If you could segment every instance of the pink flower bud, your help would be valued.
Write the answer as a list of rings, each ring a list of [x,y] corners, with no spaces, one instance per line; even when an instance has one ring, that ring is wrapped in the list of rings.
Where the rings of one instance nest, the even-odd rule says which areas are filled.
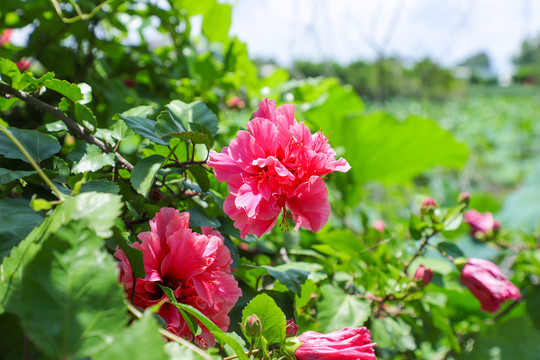
[[[435,201],[432,197],[428,197],[423,200],[421,204],[421,208],[435,208],[437,205]]]
[[[500,223],[494,220],[492,213],[489,212],[481,213],[473,209],[474,210],[468,210],[464,215],[464,221],[470,225],[470,231],[474,239],[481,240],[494,237],[497,234],[500,227]]]
[[[0,47],[10,42],[10,40],[12,33],[13,30],[11,29],[5,29],[0,35]]]
[[[242,325],[247,336],[251,337],[252,338],[257,338],[261,335],[262,331],[262,325],[261,321],[257,315],[253,314],[247,318],[243,325]]]
[[[422,281],[424,285],[426,285],[430,283],[433,277],[433,272],[431,269],[427,268],[427,269],[422,265],[420,265],[417,269],[414,276],[416,281]]]
[[[330,334],[323,334],[312,331],[308,331],[302,334],[298,339],[302,343],[295,351],[295,355],[298,360],[333,360],[337,359],[372,360],[376,359],[374,348],[377,344],[371,342],[371,335],[369,331],[366,327],[360,327],[358,328],[347,328],[329,333]]]
[[[232,97],[233,98],[228,99],[226,103],[229,108],[241,109],[245,107],[245,103],[244,102],[240,97],[236,96]]]
[[[381,233],[383,233],[386,225],[384,221],[382,220],[377,220],[373,222],[372,227],[376,230]]]
[[[298,330],[298,326],[297,326],[292,318],[286,321],[286,337],[291,337],[296,336]]]
[[[26,58],[23,58],[16,62],[16,65],[19,70],[19,71],[24,72],[30,67],[31,63],[31,61],[30,60]]]
[[[469,258],[462,270],[461,277],[462,282],[481,303],[481,310],[487,312],[495,313],[499,310],[502,303],[509,299],[519,300],[521,296],[518,288],[504,276],[497,265],[489,261],[475,258]]]
[[[458,198],[458,202],[459,204],[463,204],[468,205],[470,201],[470,194],[467,192],[463,192],[459,194]]]

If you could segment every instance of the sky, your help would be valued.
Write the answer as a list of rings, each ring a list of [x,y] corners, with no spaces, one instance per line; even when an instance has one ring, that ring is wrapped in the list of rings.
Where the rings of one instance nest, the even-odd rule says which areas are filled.
[[[490,58],[493,71],[502,75],[511,73],[513,66],[510,58],[518,53],[522,40],[540,35],[540,1],[529,0],[295,0],[238,0],[234,3],[231,33],[247,43],[251,56],[275,60],[284,65],[290,64],[294,59],[321,60],[332,59],[344,64],[360,59],[373,59],[380,55],[397,55],[405,61],[414,61],[429,57],[446,66],[450,67],[479,52],[486,52]]]

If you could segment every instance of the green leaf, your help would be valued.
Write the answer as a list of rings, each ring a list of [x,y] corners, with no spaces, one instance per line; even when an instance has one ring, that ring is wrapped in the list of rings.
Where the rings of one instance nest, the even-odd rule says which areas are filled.
[[[202,330],[199,326],[194,316],[193,316],[185,311],[185,310],[178,308],[179,311],[184,320],[188,326],[190,330],[193,335],[199,335],[202,331]],[[176,300],[176,298],[172,289],[167,287],[160,284],[158,284],[168,298],[171,299]]]
[[[268,274],[278,280],[284,285],[291,291],[297,295],[301,295],[301,288],[304,283],[307,279],[309,273],[305,271],[300,270],[293,268],[294,264],[288,264],[279,266],[275,267],[267,266],[263,267],[268,271]]]
[[[167,111],[161,113],[157,120],[156,127],[156,133],[163,137],[168,136],[191,137],[199,143],[207,143],[204,136],[207,136],[210,146],[213,142],[213,137],[217,134],[218,126],[217,116],[205,106],[203,102],[196,102],[188,104],[178,100],[176,100],[167,105]],[[196,133],[194,134],[185,134],[187,133]]]
[[[139,360],[158,359],[169,359],[164,349],[165,342],[160,334],[158,325],[151,311],[148,310],[144,312],[143,317],[135,322],[115,337],[114,342],[92,359],[98,360],[121,359]],[[136,340],[136,346],[134,343]]]
[[[538,330],[540,330],[540,287],[536,286],[527,296],[526,303],[527,312],[534,326]]]
[[[469,352],[464,352],[460,359],[464,360],[489,359],[540,359],[540,331],[534,328],[531,321],[528,317],[511,318],[504,322],[498,322],[486,327],[485,331],[475,337],[474,348]]]
[[[184,344],[182,345],[176,342],[171,341],[165,344],[165,351],[169,356],[171,360],[221,360],[222,357],[215,355],[211,355],[209,352],[205,351],[190,343]]]
[[[18,68],[15,63],[7,59],[0,57],[0,75],[4,75],[3,78],[5,82],[5,77],[6,76],[8,77],[11,78],[12,84],[13,86],[17,82],[21,76],[21,74]]]
[[[144,266],[143,255],[142,251],[132,246],[129,240],[130,236],[130,232],[123,232],[117,227],[113,227],[113,238],[116,244],[117,244],[127,257],[131,266],[133,273],[134,277],[144,279],[146,275]]]
[[[300,296],[295,296],[295,304],[297,308],[302,308],[308,305],[308,303],[312,300],[312,296],[315,292],[316,294],[317,286],[313,280],[307,280],[302,286],[301,292]]]
[[[66,218],[76,220],[85,218],[88,222],[88,227],[95,231],[100,237],[107,238],[113,235],[111,229],[114,224],[116,218],[119,218],[123,204],[120,196],[111,194],[92,192],[87,192],[78,195],[65,202],[62,210]]]
[[[196,318],[200,322],[213,334],[216,339],[216,341],[222,345],[228,344],[237,354],[239,359],[244,360],[249,360],[245,354],[243,349],[241,345],[232,337],[224,332],[201,312],[190,305],[178,303],[174,297],[169,296],[170,301],[174,305],[180,310],[184,311],[190,314]]]
[[[146,118],[147,116],[153,112],[154,106],[150,105],[145,105],[143,106],[138,106],[130,109],[123,112],[122,113],[121,115],[128,117],[141,117]]]
[[[106,347],[123,328],[128,319],[123,302],[123,292],[118,282],[116,266],[109,254],[102,250],[103,242],[93,231],[88,228],[86,220],[73,221],[59,229],[44,242],[40,251],[27,265],[21,281],[21,300],[19,314],[22,326],[25,332],[40,349],[49,356],[55,358],[75,358],[90,357]],[[36,299],[39,299],[39,306],[36,306]]]
[[[84,105],[80,103],[74,103],[74,107],[75,119],[86,128],[93,132],[97,127],[97,120],[93,113],[91,109]]]
[[[210,147],[213,142],[212,138],[208,135],[204,133],[200,132],[189,132],[185,131],[187,132],[176,133],[172,133],[168,135],[170,136],[186,140],[188,140],[196,144],[203,144],[208,146],[206,147]]]
[[[254,314],[258,316],[261,321],[262,327],[262,335],[270,345],[280,343],[285,339],[286,325],[285,315],[272,298],[266,294],[262,293],[253,298],[246,307],[242,310],[242,323],[244,323],[248,317]]]
[[[418,240],[422,237],[422,233],[428,226],[428,224],[420,219],[421,218],[414,214],[411,214],[411,216],[409,220],[409,230],[410,234],[413,239]]]
[[[412,328],[400,318],[385,317],[381,319],[373,319],[371,328],[372,334],[372,339],[376,339],[378,349],[393,349],[404,352],[408,350],[416,350],[416,345],[415,340],[412,334]]]
[[[208,171],[205,170],[202,166],[196,165],[189,165],[187,169],[195,178],[198,184],[203,192],[206,192],[210,190],[210,181],[208,175]]]
[[[117,195],[119,192],[119,186],[113,181],[108,180],[104,179],[97,179],[99,180],[94,180],[84,183],[81,187],[79,193],[88,192],[95,192],[115,194]]]
[[[69,99],[75,102],[85,99],[83,95],[80,88],[75,84],[70,83],[64,80],[55,79],[51,79],[43,82],[43,86],[44,86],[59,93]]]
[[[444,257],[446,253],[447,254],[454,258],[462,257],[465,255],[464,254],[458,246],[453,243],[452,243],[444,241],[437,244],[437,248]]]
[[[20,179],[25,177],[36,173],[36,171],[17,171],[1,168],[0,169],[0,185],[4,185],[14,180]]]
[[[131,179],[131,183],[134,189],[140,194],[147,197],[150,190],[152,186],[156,175],[166,159],[164,157],[157,155],[153,155],[143,159],[136,164],[132,172]]]
[[[213,228],[217,228],[221,226],[221,222],[217,219],[208,217],[201,209],[197,208],[188,208],[186,211],[190,213],[190,217],[189,222],[190,227],[194,227],[209,226]]]
[[[202,27],[202,31],[205,36],[211,41],[226,42],[228,38],[228,34],[231,23],[231,15],[232,9],[230,4],[224,4],[216,3],[205,15],[203,18]]]
[[[81,218],[88,222],[88,226],[100,236],[106,238],[112,235],[110,229],[113,225],[116,218],[120,217],[121,198],[117,195],[94,193],[85,193],[69,198],[54,209],[50,215],[36,228],[32,230],[28,236],[12,249],[8,257],[4,258],[2,265],[2,280],[0,284],[0,313],[5,306],[10,312],[17,314],[19,305],[21,301],[20,280],[27,263],[32,260],[50,234],[56,231],[63,226]]]
[[[329,284],[325,284],[320,288],[321,292],[322,298],[317,304],[317,318],[319,322],[319,331],[325,333],[341,329],[345,327],[355,327],[362,326],[369,317],[371,313],[371,308],[369,302],[346,293],[340,288]]]
[[[39,213],[35,212],[29,205],[29,201],[22,199],[13,199],[5,198],[0,200],[0,258],[3,258],[9,254],[12,247],[18,244],[23,239],[43,220],[43,216]]]
[[[134,135],[134,132],[130,129],[129,129],[124,121],[120,119],[118,119],[113,126],[111,135],[112,134],[113,138],[119,141],[120,141],[128,139]]]
[[[94,172],[104,167],[109,165],[113,167],[115,163],[114,159],[115,157],[113,153],[103,153],[96,145],[90,144],[86,144],[86,149],[85,153],[82,157],[73,168],[71,172],[76,173]]]
[[[59,152],[61,148],[59,142],[54,136],[42,133],[36,130],[26,130],[10,127],[8,129],[22,144],[35,160],[39,162],[46,159]],[[13,142],[2,132],[0,132],[0,154],[11,159],[19,159],[29,163],[26,157],[22,154]]]
[[[149,140],[157,144],[162,145],[167,145],[168,143],[156,135],[155,129],[156,125],[155,121],[143,117],[135,116],[126,116],[122,114],[120,116],[125,122],[128,127],[136,133]]]
[[[363,183],[374,180],[386,183],[403,183],[409,181],[415,176],[436,165],[460,168],[465,164],[468,156],[467,146],[463,143],[458,142],[448,131],[442,129],[435,121],[412,116],[402,123],[389,115],[382,113],[376,113],[370,115],[358,116],[334,123],[331,141],[332,146],[343,146],[346,150],[345,157],[352,167],[351,174],[358,183]],[[351,133],[359,136],[350,136]]]

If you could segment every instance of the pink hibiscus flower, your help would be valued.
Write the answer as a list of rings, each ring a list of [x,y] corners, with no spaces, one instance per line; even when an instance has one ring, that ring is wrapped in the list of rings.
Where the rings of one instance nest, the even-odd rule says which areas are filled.
[[[491,212],[480,213],[476,210],[472,209],[465,212],[464,217],[464,221],[470,225],[470,231],[473,238],[480,240],[488,238],[492,238],[498,231],[500,227],[500,223],[495,220]]]
[[[329,144],[327,139],[320,131],[314,134],[302,123],[298,123],[294,117],[294,105],[284,105],[276,109],[275,101],[265,99],[260,102],[258,111],[254,113],[253,119],[246,124],[248,131],[239,131],[236,138],[219,153],[211,150],[207,164],[213,167],[217,180],[227,182],[229,193],[225,201],[224,210],[234,221],[234,226],[241,230],[241,237],[251,233],[260,236],[274,227],[281,212],[285,218],[293,218],[296,230],[300,227],[316,232],[322,228],[329,218],[330,206],[327,197],[328,191],[321,177],[334,171],[347,172],[351,167],[343,157],[336,161],[336,153]]]
[[[517,300],[521,299],[520,291],[513,283],[508,280],[506,276],[502,273],[497,265],[487,260],[473,258],[469,258],[466,265],[462,268],[461,281],[481,303],[481,310],[487,312],[495,313],[499,310],[501,305],[507,300],[512,299]]]
[[[223,330],[227,332],[230,321],[228,314],[242,293],[231,272],[230,265],[232,261],[228,248],[224,244],[224,239],[220,233],[208,227],[202,227],[202,234],[195,233],[189,227],[189,213],[170,208],[162,208],[150,222],[151,231],[138,234],[141,243],[131,245],[143,251],[143,259],[146,275],[144,279],[136,279],[135,290],[133,291],[133,276],[131,266],[127,257],[121,249],[117,248],[115,255],[119,260],[120,280],[129,299],[133,295],[133,304],[144,309],[168,299],[158,284],[170,287],[179,302],[193,306],[204,314]],[[193,336],[188,326],[176,307],[166,301],[160,308],[158,313],[167,322],[167,330],[191,340]],[[195,343],[204,348],[215,345],[215,339],[207,328],[200,324],[203,332],[195,337]]]

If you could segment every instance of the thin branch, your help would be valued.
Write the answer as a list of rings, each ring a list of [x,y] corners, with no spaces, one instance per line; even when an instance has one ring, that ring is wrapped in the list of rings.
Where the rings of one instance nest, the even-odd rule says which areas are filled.
[[[183,168],[185,167],[193,164],[198,165],[202,165],[206,164],[206,160],[197,161],[189,160],[188,161],[172,163],[167,164],[162,167],[165,168]]]
[[[65,197],[52,182],[49,178],[43,171],[32,156],[27,150],[21,142],[6,128],[0,124],[0,129],[16,146],[19,150],[26,158],[30,163],[34,169],[38,172],[39,175],[55,194],[59,200],[64,201]]]
[[[114,153],[118,161],[122,166],[124,168],[130,171],[133,171],[133,165],[123,157],[123,156],[99,139],[90,134],[86,129],[68,116],[60,109],[43,102],[35,97],[26,92],[15,89],[8,85],[0,83],[0,95],[5,96],[8,94],[15,96],[38,110],[49,113],[56,117],[66,124],[71,134],[76,135],[80,137],[89,143],[97,146],[102,151],[106,153]]]

